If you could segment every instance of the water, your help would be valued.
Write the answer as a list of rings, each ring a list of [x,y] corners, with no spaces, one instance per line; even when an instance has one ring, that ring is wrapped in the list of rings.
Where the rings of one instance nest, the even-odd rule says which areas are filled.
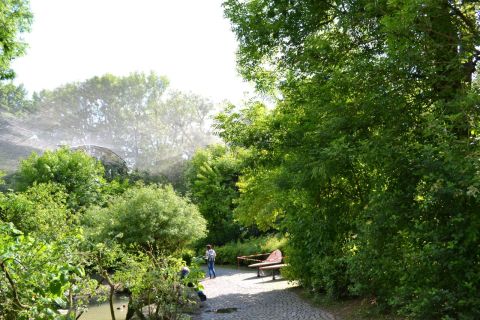
[[[99,304],[97,303],[89,305],[88,311],[83,314],[78,320],[111,320],[110,308],[108,301]],[[114,296],[114,308],[116,320],[124,320],[126,316],[128,308],[128,297],[124,296]]]

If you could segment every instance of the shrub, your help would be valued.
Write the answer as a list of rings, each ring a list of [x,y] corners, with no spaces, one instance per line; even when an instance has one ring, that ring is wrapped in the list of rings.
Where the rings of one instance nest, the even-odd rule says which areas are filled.
[[[34,183],[34,185],[28,188],[25,192],[17,193],[0,194],[0,218],[6,222],[11,222],[19,229],[25,233],[30,234],[35,234],[36,237],[45,240],[52,240],[61,234],[60,230],[66,230],[69,211],[66,206],[66,196],[63,186],[52,183],[46,183],[38,184]]]
[[[200,278],[205,275],[198,268],[194,267],[185,279],[181,279],[180,271],[184,261],[170,257],[154,256],[150,254],[140,254],[132,255],[122,261],[126,264],[115,273],[115,281],[124,283],[126,287],[131,293],[127,318],[130,319],[134,314],[138,316],[145,314],[146,318],[151,319],[169,319],[176,320],[185,319],[183,312],[195,306],[198,300],[197,295],[194,291],[187,289],[187,282],[190,282],[193,287],[197,285]]]
[[[269,253],[277,249],[282,250],[286,243],[286,238],[278,237],[274,235],[269,235],[271,236],[266,236],[257,238],[253,238],[249,240],[243,241],[231,242],[223,246],[215,248],[217,255],[216,259],[217,263],[224,264],[237,264],[237,256],[251,255],[261,253]]]
[[[131,188],[124,193],[113,198],[110,206],[106,208],[93,208],[87,212],[85,221],[95,228],[99,228],[100,237],[106,238],[117,237],[119,242],[126,244],[137,244],[143,247],[155,246],[158,250],[172,253],[183,249],[188,244],[205,236],[206,228],[206,222],[199,212],[197,207],[175,193],[171,186],[161,187],[153,185],[149,186],[139,186]]]
[[[0,319],[43,319],[47,320],[60,319],[75,319],[82,311],[85,306],[85,297],[93,292],[95,287],[93,282],[86,277],[83,266],[79,264],[77,259],[76,248],[81,235],[73,233],[59,241],[54,241],[49,243],[24,235],[10,223],[0,222]],[[63,317],[57,312],[60,308],[69,310],[68,315]],[[77,299],[71,299],[72,295],[77,295]]]

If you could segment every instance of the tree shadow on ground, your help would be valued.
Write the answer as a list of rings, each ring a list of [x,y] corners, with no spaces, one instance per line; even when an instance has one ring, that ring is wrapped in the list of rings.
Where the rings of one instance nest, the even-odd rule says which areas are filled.
[[[287,289],[273,290],[266,292],[247,294],[230,294],[222,295],[209,299],[207,294],[207,300],[203,305],[199,314],[194,315],[192,320],[228,319],[243,320],[257,319],[272,320],[292,319],[313,320],[337,320],[337,318],[325,311],[308,303],[301,299],[292,287]]]

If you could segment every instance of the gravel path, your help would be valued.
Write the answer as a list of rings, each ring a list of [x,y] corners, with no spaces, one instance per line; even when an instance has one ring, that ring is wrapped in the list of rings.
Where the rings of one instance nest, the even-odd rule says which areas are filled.
[[[216,266],[217,277],[213,279],[206,279],[202,282],[207,299],[201,309],[201,313],[195,316],[193,320],[208,320],[212,319],[225,320],[268,320],[291,319],[314,320],[337,320],[334,316],[305,302],[294,292],[297,285],[279,277],[273,280],[271,276],[257,278],[255,270],[234,269]],[[226,313],[220,313],[223,311],[231,311]],[[234,308],[229,310],[226,308]]]

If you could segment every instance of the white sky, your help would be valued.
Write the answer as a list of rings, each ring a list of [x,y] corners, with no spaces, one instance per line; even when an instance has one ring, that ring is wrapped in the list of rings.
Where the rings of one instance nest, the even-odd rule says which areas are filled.
[[[34,16],[32,31],[24,37],[29,46],[26,55],[15,60],[12,66],[16,73],[16,83],[23,83],[30,92],[46,89],[52,89],[68,82],[85,80],[94,76],[109,73],[116,75],[126,75],[135,71],[153,71],[170,79],[171,88],[198,93],[217,102],[226,99],[238,104],[247,92],[252,92],[252,86],[244,83],[236,71],[235,56],[237,45],[229,23],[223,16],[222,0],[31,0],[31,6]]]

